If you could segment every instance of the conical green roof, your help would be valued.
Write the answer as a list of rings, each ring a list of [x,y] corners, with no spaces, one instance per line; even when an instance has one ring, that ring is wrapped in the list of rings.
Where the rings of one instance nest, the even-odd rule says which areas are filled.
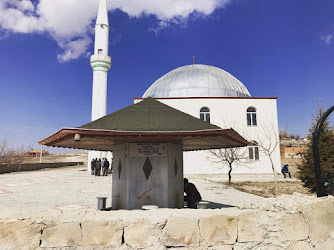
[[[218,126],[205,122],[190,115],[173,108],[158,101],[152,98],[147,98],[140,102],[105,116],[99,119],[84,125],[78,128],[89,129],[107,130],[126,131],[188,131],[211,130],[221,129]]]

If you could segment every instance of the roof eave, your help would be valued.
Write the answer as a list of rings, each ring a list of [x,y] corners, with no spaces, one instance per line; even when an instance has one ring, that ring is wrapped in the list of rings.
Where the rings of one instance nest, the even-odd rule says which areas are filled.
[[[39,144],[43,145],[52,146],[57,146],[56,144],[60,141],[64,140],[72,135],[79,134],[83,137],[88,136],[92,137],[96,136],[125,137],[125,136],[134,138],[157,137],[167,137],[180,138],[180,140],[184,140],[185,137],[206,137],[223,136],[234,142],[240,146],[246,146],[250,143],[232,129],[213,129],[209,130],[187,131],[127,131],[105,130],[90,129],[74,128],[63,128],[50,136],[40,141]],[[69,147],[72,148],[77,148],[75,147]]]

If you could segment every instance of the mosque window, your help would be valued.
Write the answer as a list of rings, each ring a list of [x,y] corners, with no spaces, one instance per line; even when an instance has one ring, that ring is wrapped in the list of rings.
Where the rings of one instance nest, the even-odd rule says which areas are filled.
[[[98,54],[102,54],[103,49],[102,51],[102,49],[98,49]]]
[[[257,120],[256,109],[253,107],[249,107],[247,110],[247,125],[250,126],[256,126],[257,124]]]
[[[255,141],[251,141],[251,143],[248,147],[249,153],[249,159],[252,160],[259,160],[259,150],[258,143]]]
[[[210,112],[209,108],[206,107],[202,107],[200,110],[200,119],[202,120],[210,123]]]

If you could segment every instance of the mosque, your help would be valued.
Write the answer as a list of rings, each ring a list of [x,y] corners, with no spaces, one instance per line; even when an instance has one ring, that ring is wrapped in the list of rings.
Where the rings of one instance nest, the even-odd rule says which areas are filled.
[[[238,153],[240,161],[234,163],[233,173],[272,173],[270,158],[262,148],[272,151],[271,155],[276,171],[280,171],[280,157],[278,141],[278,127],[276,97],[252,97],[246,87],[236,78],[227,72],[219,68],[207,65],[194,64],[180,67],[169,72],[157,80],[149,87],[141,98],[135,98],[134,103],[138,102],[144,98],[152,97],[163,103],[200,119],[218,126],[222,128],[232,128],[249,141],[251,142],[247,149],[241,149]],[[222,162],[209,151],[184,152],[184,172],[188,174],[224,173],[228,170]]]
[[[180,67],[169,72],[154,82],[146,91],[141,98],[134,98],[135,104],[149,97],[192,116],[222,128],[232,128],[251,143],[247,148],[241,148],[238,153],[240,161],[233,163],[233,173],[245,174],[272,173],[272,164],[276,171],[280,172],[280,159],[276,97],[252,97],[246,87],[239,80],[229,73],[217,67],[198,64],[193,64]],[[106,0],[100,0],[98,15],[95,30],[95,45],[94,54],[91,58],[91,64],[93,71],[92,116],[92,122],[106,115],[107,99],[107,77],[111,64],[111,59],[108,55],[109,26]],[[221,162],[208,150],[184,152],[184,174],[210,174],[227,173],[226,163]],[[103,153],[93,150],[89,155],[88,163],[92,158],[111,157],[111,153]]]

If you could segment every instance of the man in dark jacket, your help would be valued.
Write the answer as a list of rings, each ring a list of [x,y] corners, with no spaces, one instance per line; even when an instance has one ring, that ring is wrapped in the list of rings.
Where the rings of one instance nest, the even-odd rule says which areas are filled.
[[[110,165],[109,161],[105,158],[103,168],[103,176],[107,176],[108,175],[109,165]]]
[[[91,175],[94,175],[95,173],[95,164],[96,162],[94,158],[93,158],[91,162]]]
[[[288,164],[287,164],[283,166],[282,171],[282,172],[284,176],[284,178],[286,178],[286,174],[289,174],[289,178],[291,178],[291,174],[288,168]]]
[[[101,168],[101,159],[97,159],[95,165],[95,174],[96,176],[100,176]]]
[[[186,197],[185,195],[184,199],[187,203],[187,207],[190,208],[197,208],[195,203],[201,201],[202,198],[199,192],[196,187],[193,183],[189,183],[188,179],[186,178],[184,178],[184,192],[186,193]]]

